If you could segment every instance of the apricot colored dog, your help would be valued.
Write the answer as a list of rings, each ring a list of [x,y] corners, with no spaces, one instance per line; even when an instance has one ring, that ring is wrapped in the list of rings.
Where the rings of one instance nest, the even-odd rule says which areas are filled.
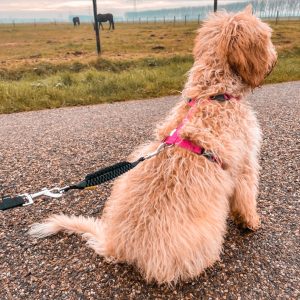
[[[232,14],[222,12],[211,15],[198,31],[193,52],[195,60],[188,77],[183,93],[183,100],[176,106],[163,123],[158,126],[155,141],[141,147],[131,158],[135,158],[153,151],[172,131],[183,123],[180,129],[180,137],[211,152],[220,162],[214,161],[177,145],[167,147],[155,157],[145,161],[115,181],[111,195],[107,202],[101,219],[86,218],[82,216],[53,215],[42,224],[34,224],[30,232],[35,237],[45,237],[63,231],[82,234],[88,245],[100,255],[118,262],[125,262],[136,265],[147,281],[155,281],[159,283],[172,283],[180,279],[187,280],[200,274],[204,269],[213,265],[219,258],[226,229],[226,221],[230,214],[241,225],[252,230],[259,229],[260,220],[256,210],[256,203],[259,170],[258,157],[261,140],[261,132],[255,114],[244,97],[254,88],[259,86],[272,69],[278,57],[271,42],[271,28],[252,14],[251,7],[247,7],[243,12]],[[211,96],[220,95],[230,95],[230,99],[225,101],[212,100]],[[186,99],[190,98],[197,103],[191,108]],[[186,119],[190,109],[193,113]]]

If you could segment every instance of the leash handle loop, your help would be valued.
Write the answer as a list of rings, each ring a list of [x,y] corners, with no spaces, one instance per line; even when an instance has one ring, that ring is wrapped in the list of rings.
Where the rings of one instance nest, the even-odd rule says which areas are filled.
[[[2,198],[0,201],[0,210],[5,210],[13,208],[20,206],[22,206],[26,204],[26,200],[24,197],[19,195],[19,196],[14,197],[6,196],[2,197]]]

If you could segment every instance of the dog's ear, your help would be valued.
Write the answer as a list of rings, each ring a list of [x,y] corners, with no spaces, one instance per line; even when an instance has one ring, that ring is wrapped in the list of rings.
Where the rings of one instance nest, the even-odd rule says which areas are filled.
[[[255,29],[257,25],[256,22],[255,17],[248,15],[249,19],[248,20],[236,18],[232,20],[227,29],[228,38],[226,42],[226,58],[232,71],[242,77],[243,81],[253,88],[259,86],[264,79],[268,69],[268,47],[270,31],[267,25],[266,29],[267,31]]]
[[[250,3],[249,6],[248,4],[244,10],[244,13],[251,15],[252,15],[253,11],[252,5]]]

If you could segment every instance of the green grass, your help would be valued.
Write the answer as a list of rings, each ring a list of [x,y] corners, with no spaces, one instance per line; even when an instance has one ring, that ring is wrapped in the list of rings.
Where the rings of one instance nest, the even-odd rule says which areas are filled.
[[[52,25],[27,26],[12,28],[8,26],[0,25],[1,42],[8,47],[0,47],[0,113],[8,113],[66,106],[83,105],[178,94],[182,88],[186,78],[185,74],[191,66],[193,61],[191,54],[195,32],[198,24],[192,23],[185,26],[179,23],[175,26],[168,24],[147,25],[129,24],[118,25],[116,32],[102,32],[103,52],[101,58],[97,59],[94,49],[93,33],[87,24],[79,29],[74,29],[69,25],[61,24],[56,26]],[[299,21],[285,21],[278,24],[270,23],[274,30],[273,41],[279,53],[278,63],[272,74],[266,79],[265,83],[274,83],[295,80],[300,80],[300,45]],[[156,45],[163,46],[160,50],[153,49]]]
[[[130,66],[124,70],[112,72],[108,70],[100,71],[93,67],[77,73],[67,71],[48,76],[44,76],[39,79],[34,75],[24,79],[16,81],[0,81],[0,113],[7,113],[34,110],[45,108],[53,108],[65,106],[83,105],[143,98],[163,96],[173,94],[178,94],[186,79],[184,75],[190,67],[192,62],[192,57],[177,57],[165,59],[152,59],[149,66],[146,61],[141,61],[137,62],[135,67]]]
[[[286,51],[279,53],[278,57],[278,61],[276,66],[270,76],[266,78],[265,83],[279,83],[289,81],[293,81],[300,80],[300,47],[297,47],[291,51]]]

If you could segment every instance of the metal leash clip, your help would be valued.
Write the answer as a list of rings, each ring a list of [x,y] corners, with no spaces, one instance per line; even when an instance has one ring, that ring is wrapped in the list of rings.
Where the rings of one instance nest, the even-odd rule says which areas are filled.
[[[148,154],[144,156],[144,159],[148,159],[153,157],[160,153],[164,148],[169,147],[174,145],[168,145],[165,143],[161,143],[155,151]]]
[[[62,197],[65,188],[61,188],[55,187],[51,189],[45,188],[44,188],[39,192],[32,194],[27,193],[19,195],[19,196],[24,198],[26,199],[26,203],[25,203],[21,206],[25,206],[33,204],[33,199],[34,199],[41,196],[46,196],[52,198],[58,198]]]

